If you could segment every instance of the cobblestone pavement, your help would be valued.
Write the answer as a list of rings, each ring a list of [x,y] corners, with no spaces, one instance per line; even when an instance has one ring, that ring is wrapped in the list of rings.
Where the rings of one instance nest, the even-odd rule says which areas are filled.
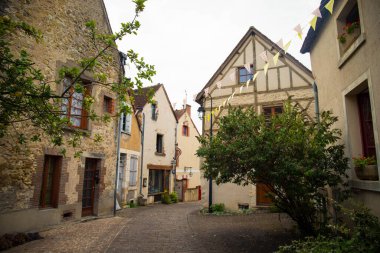
[[[199,203],[180,203],[172,205],[163,205],[159,204],[150,206],[123,210],[118,213],[118,217],[100,219],[83,223],[69,224],[40,233],[45,239],[31,242],[12,249],[6,252],[141,252],[181,252],[185,253],[198,252],[257,252],[261,253],[272,252],[280,245],[288,242],[295,237],[291,232],[294,224],[284,215],[265,213],[257,213],[249,215],[217,216],[201,215],[199,211],[201,207]]]

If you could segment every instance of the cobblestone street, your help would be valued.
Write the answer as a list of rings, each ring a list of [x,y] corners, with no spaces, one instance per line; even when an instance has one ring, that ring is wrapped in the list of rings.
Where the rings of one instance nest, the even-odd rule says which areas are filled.
[[[119,212],[117,217],[109,218],[63,226],[40,233],[45,239],[32,242],[12,249],[7,252],[261,252],[273,252],[280,245],[290,241],[294,236],[291,232],[293,223],[283,215],[268,213],[257,213],[250,215],[216,216],[206,216],[199,213],[201,207],[199,203],[181,203],[172,205],[155,205],[124,210]]]

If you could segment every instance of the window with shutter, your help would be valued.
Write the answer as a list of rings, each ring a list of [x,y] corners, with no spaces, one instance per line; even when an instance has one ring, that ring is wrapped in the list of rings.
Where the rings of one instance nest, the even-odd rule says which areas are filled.
[[[121,117],[121,131],[126,133],[131,134],[132,120],[132,115],[130,114],[125,114],[123,113]]]
[[[129,185],[132,186],[136,186],[137,182],[137,174],[138,158],[135,156],[131,156],[130,163],[130,174]]]
[[[39,207],[43,208],[48,207],[58,208],[59,191],[60,177],[61,172],[62,158],[61,156],[57,156],[45,155],[43,175],[42,176],[42,182]]]

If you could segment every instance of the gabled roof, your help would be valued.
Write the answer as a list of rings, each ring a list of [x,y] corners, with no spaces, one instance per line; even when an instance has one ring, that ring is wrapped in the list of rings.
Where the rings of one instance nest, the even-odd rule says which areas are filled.
[[[134,103],[134,105],[137,110],[141,110],[146,104],[148,101],[147,96],[148,98],[148,92],[150,92],[150,90],[153,90],[155,94],[156,93],[158,89],[162,86],[162,84],[159,84],[155,85],[142,88],[141,89],[140,91],[136,89],[135,91],[134,89],[134,95],[133,95],[135,100]]]
[[[135,102],[134,100],[134,105],[137,111],[142,111],[144,107],[147,103],[148,101],[147,97],[150,90],[153,90],[154,94],[162,87],[168,103],[170,108],[177,123],[178,123],[178,121],[176,115],[174,111],[167,93],[165,88],[163,84],[159,84],[155,85],[142,88],[139,92],[139,90],[134,90],[134,96]]]
[[[186,111],[186,109],[182,109],[178,110],[175,110],[175,114],[178,121],[181,117]]]
[[[255,35],[259,37],[273,48],[282,53],[280,54],[285,57],[285,58],[293,63],[303,70],[307,74],[311,77],[312,77],[312,73],[310,69],[309,69],[300,62],[290,54],[288,53],[285,54],[284,50],[262,33],[254,27],[252,25],[247,32],[235,47],[226,59],[213,75],[209,81],[207,83],[202,89],[202,91],[198,93],[196,98],[196,102],[201,103],[201,100],[204,94],[204,89],[210,86],[216,79],[219,74],[228,64],[231,60],[236,54],[250,36]]]
[[[316,24],[316,28],[315,32],[314,29],[310,27],[306,37],[304,41],[300,51],[302,54],[309,53],[313,47],[314,43],[318,36],[320,34],[331,15],[328,11],[324,6],[328,3],[329,0],[322,0],[319,9],[322,15],[322,18],[318,18]]]

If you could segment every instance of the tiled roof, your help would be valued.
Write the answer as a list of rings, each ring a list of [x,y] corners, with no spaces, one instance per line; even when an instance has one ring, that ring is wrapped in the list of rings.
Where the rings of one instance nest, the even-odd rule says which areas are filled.
[[[134,90],[134,96],[135,102],[134,100],[134,105],[137,110],[141,110],[146,104],[148,101],[148,92],[153,89],[154,93],[162,86],[162,84],[158,84],[156,85],[142,88],[139,92],[139,90]]]
[[[319,9],[322,15],[322,18],[318,18],[317,21],[316,26],[316,30],[314,30],[311,26],[304,41],[300,51],[302,54],[309,53],[313,47],[314,43],[318,36],[321,32],[322,31],[325,24],[330,17],[331,15],[328,10],[324,7],[328,2],[330,0],[322,0]]]
[[[186,111],[186,109],[182,109],[178,110],[175,110],[175,114],[178,121],[181,117]]]

